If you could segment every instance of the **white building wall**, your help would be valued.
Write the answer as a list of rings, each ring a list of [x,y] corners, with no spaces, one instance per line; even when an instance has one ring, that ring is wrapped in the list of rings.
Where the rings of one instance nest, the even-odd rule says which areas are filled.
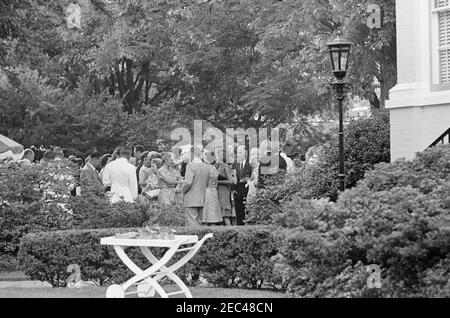
[[[412,159],[416,152],[420,152],[429,147],[431,143],[435,141],[444,131],[450,127],[450,104],[445,105],[432,105],[420,107],[408,107],[395,109],[390,111],[391,131],[391,154],[392,160],[403,158]]]
[[[433,0],[396,0],[397,20],[397,53],[398,83],[390,92],[390,99],[385,105],[390,110],[391,124],[391,156],[393,161],[400,158],[412,159],[416,152],[422,152],[445,131],[450,127],[450,90],[438,91],[432,91],[432,38],[437,30],[432,23],[432,8]]]

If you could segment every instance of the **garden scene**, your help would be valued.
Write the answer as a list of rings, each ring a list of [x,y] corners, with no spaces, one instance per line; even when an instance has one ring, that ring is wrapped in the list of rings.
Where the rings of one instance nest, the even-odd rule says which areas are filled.
[[[49,0],[1,1],[0,6],[0,298],[122,298],[126,297],[192,298],[449,298],[450,290],[450,115],[450,2],[429,0],[429,13],[449,31],[436,35],[441,40],[440,71],[429,92],[430,105],[414,105],[411,114],[398,86],[408,84],[401,39],[407,1],[281,0],[180,1],[162,0]],[[411,9],[424,5],[412,0]]]

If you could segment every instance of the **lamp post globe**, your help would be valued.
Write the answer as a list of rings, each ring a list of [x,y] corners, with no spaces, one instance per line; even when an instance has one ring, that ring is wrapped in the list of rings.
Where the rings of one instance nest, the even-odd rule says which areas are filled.
[[[349,65],[349,61],[351,48],[353,44],[342,36],[338,36],[337,38],[330,42],[326,44],[328,48],[330,54],[332,66],[332,70],[335,76],[339,80],[343,80],[346,76]]]

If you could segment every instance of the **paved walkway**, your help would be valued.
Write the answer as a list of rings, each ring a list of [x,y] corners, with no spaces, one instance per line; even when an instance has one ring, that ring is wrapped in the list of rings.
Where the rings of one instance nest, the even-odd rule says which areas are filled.
[[[22,272],[2,272],[0,275],[0,288],[48,288],[52,286],[48,283],[39,281],[33,281]]]
[[[50,288],[52,287],[49,283],[38,281],[0,281],[0,289],[3,288]]]

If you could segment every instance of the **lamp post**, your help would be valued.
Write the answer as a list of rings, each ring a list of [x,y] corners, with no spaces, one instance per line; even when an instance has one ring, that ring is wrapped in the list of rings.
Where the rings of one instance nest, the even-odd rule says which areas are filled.
[[[341,36],[339,35],[336,39],[326,44],[330,54],[333,72],[337,80],[333,84],[334,89],[339,103],[339,144],[340,166],[339,176],[340,184],[340,191],[345,191],[345,176],[344,153],[344,139],[343,116],[344,115],[343,108],[343,102],[345,98],[345,87],[347,83],[344,80],[347,73],[351,48],[353,44]]]

